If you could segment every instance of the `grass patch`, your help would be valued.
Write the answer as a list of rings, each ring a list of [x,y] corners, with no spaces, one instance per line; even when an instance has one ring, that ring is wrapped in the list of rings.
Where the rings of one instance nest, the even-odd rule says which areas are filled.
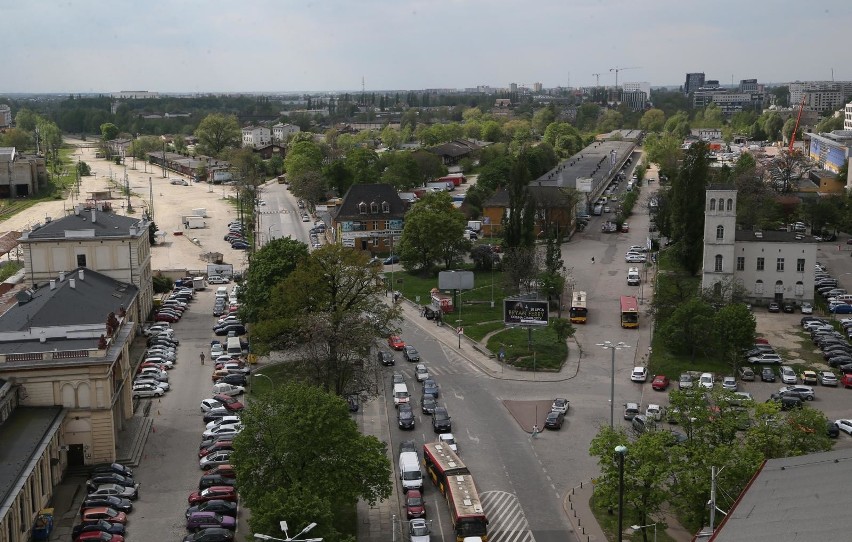
[[[508,328],[491,336],[487,343],[487,348],[493,352],[499,352],[501,347],[505,350],[506,362],[520,369],[551,370],[558,371],[565,362],[568,352],[567,345],[563,342],[558,342],[552,329],[548,327],[532,329],[532,344],[530,349],[528,330],[519,328]]]
[[[4,281],[12,276],[24,267],[23,263],[15,261],[12,261],[0,266],[0,282]]]
[[[502,319],[498,321],[489,321],[466,325],[464,330],[465,335],[476,341],[480,341],[488,334],[494,331],[497,331],[505,328],[505,325]]]
[[[592,512],[606,536],[607,540],[617,540],[618,521],[617,509],[610,510],[604,506],[596,504],[594,496],[590,499],[590,507]],[[627,534],[631,531],[630,526],[637,524],[641,524],[637,518],[630,514],[630,510],[625,510],[625,514],[623,520],[623,526],[625,530],[623,537],[623,541],[633,542],[644,541],[642,530]],[[674,542],[675,539],[671,538],[665,531],[662,524],[657,524],[656,540],[662,542]],[[647,533],[647,540],[654,540],[654,530],[652,526]]]
[[[659,335],[656,332],[652,344],[649,368],[652,375],[663,374],[674,380],[678,378],[680,374],[689,371],[711,372],[715,374],[729,375],[733,369],[724,361],[708,357],[697,356],[694,360],[687,355],[672,354],[668,351]]]

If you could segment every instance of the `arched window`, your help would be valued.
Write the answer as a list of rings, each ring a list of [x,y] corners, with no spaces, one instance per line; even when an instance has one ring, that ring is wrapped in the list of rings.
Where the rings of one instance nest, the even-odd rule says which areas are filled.
[[[715,211],[716,209],[716,202],[715,198],[714,198],[710,200],[710,209],[711,211]]]
[[[375,214],[378,213],[378,208],[379,210],[378,204],[375,202],[371,202],[370,208],[371,212],[371,214]]]
[[[382,212],[385,213],[390,213],[390,207],[388,202],[384,201],[382,203]]]
[[[755,282],[754,293],[759,295],[763,294],[764,286],[763,281],[759,279]]]
[[[785,292],[784,291],[783,281],[779,280],[775,282],[775,292],[776,294],[781,293]]]
[[[803,296],[804,294],[804,285],[802,281],[798,281],[795,285],[795,295],[798,296]]]
[[[722,271],[723,263],[723,256],[721,255],[716,255],[715,258],[715,272],[720,272]]]
[[[720,296],[721,296],[722,292],[722,286],[721,282],[715,282],[713,286],[714,291],[715,295]]]
[[[720,240],[724,239],[724,226],[722,225],[718,225],[716,229],[716,240]]]
[[[367,212],[367,206],[365,202],[362,202],[358,204],[359,210],[359,214],[366,214]]]
[[[733,209],[733,201],[732,199],[728,199],[727,202],[727,211],[732,211]]]

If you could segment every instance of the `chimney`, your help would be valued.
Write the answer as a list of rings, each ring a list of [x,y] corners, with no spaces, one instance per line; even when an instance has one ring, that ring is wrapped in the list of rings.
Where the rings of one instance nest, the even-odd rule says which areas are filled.
[[[82,269],[81,268],[78,272],[78,277],[80,281],[83,281],[84,279],[84,270]]]
[[[76,287],[76,283],[75,279],[71,278],[70,280],[69,278],[69,284],[71,289],[75,289]]]
[[[49,282],[50,286],[50,290],[55,290],[56,286],[56,281],[55,279],[51,279]]]
[[[83,208],[83,205],[81,204],[76,204],[74,207],[74,211],[75,215],[79,216]]]
[[[96,217],[97,211],[94,209],[92,209],[91,218],[92,223],[96,223]]]
[[[64,280],[65,278],[65,273],[64,271],[60,271],[59,276],[59,280],[60,282]]]

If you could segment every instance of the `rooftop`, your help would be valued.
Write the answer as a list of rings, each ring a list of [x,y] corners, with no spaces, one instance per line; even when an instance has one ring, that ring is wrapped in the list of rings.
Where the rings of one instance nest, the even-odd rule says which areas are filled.
[[[134,235],[147,235],[148,223],[143,219],[119,215],[105,211],[75,209],[75,212],[59,219],[52,220],[41,226],[34,228],[31,232],[25,233],[23,240],[60,239],[86,237],[127,237],[131,235],[130,228],[136,228]]]
[[[766,230],[757,231],[747,230],[737,230],[735,233],[735,242],[767,242],[790,243],[817,243],[813,236],[794,232]]]

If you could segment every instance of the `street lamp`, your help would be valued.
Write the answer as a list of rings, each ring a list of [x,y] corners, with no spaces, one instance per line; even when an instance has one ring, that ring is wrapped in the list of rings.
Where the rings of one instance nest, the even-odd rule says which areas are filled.
[[[613,343],[610,341],[606,341],[603,343],[597,343],[597,346],[611,350],[611,380],[610,409],[610,425],[611,429],[614,428],[614,391],[615,361],[615,350],[630,348],[630,346],[623,342]]]
[[[615,446],[615,452],[618,456],[619,470],[619,496],[618,519],[618,536],[617,538],[618,542],[623,542],[623,507],[624,485],[624,457],[627,452],[627,447],[623,445]]]
[[[657,523],[652,523],[654,524],[644,525],[632,525],[631,528],[632,530],[636,531],[647,528],[652,527],[654,528],[654,542],[658,541],[657,540]]]
[[[273,224],[268,227],[268,239],[267,243],[271,242],[273,239],[272,234],[272,230],[275,226],[275,224]]]
[[[308,525],[299,533],[292,537],[291,538],[287,532],[287,521],[281,521],[280,523],[282,531],[285,533],[285,538],[278,538],[259,533],[254,533],[253,536],[258,539],[269,541],[284,542],[322,542],[324,538],[312,538],[299,540],[299,537],[316,527],[317,523],[313,522]]]
[[[251,376],[253,377],[261,377],[265,378],[269,381],[270,385],[270,389],[274,389],[274,381],[269,377],[268,376],[261,373],[256,373]],[[254,392],[254,390],[251,391]]]

